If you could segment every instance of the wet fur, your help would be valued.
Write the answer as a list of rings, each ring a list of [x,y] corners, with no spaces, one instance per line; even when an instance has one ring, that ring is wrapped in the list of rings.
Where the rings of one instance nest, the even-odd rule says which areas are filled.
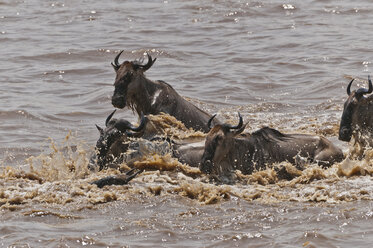
[[[328,166],[343,159],[343,154],[341,150],[333,145],[330,141],[322,137],[303,134],[284,134],[272,128],[265,127],[255,132],[248,136],[238,136],[229,131],[224,130],[219,126],[211,130],[206,139],[205,150],[202,159],[201,166],[201,170],[208,173],[227,174],[237,169],[242,171],[245,174],[251,174],[253,171],[265,169],[267,165],[279,162],[286,161],[294,164],[296,155],[307,158],[311,161],[316,161],[324,166]],[[218,136],[220,136],[219,141],[216,141]]]

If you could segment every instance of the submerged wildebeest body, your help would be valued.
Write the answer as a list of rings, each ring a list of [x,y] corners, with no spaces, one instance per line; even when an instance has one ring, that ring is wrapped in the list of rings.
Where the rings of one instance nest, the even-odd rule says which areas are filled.
[[[116,72],[115,87],[114,93],[112,97],[112,103],[114,107],[123,108],[127,106],[139,114],[144,112],[144,115],[166,113],[174,117],[184,123],[187,128],[191,128],[202,131],[207,132],[208,128],[205,125],[211,116],[207,113],[186,100],[175,91],[171,85],[163,81],[151,81],[145,77],[144,72],[152,66],[156,59],[153,60],[151,56],[148,54],[148,60],[147,64],[143,65],[136,61],[126,61],[121,64],[118,61],[119,57],[123,51],[121,51],[116,57],[112,65]],[[219,121],[215,121],[216,125]]]
[[[357,89],[359,90],[351,91],[351,85],[354,79],[349,83],[347,89],[347,93],[348,97],[344,104],[344,108],[341,119],[339,133],[339,138],[340,140],[349,142],[353,136],[355,141],[363,147],[367,145],[373,146],[373,115],[371,114],[373,111],[373,95],[368,96],[364,96],[373,92],[373,86],[369,76],[368,77],[368,89],[362,88]]]
[[[136,127],[126,120],[122,119],[118,119],[112,118],[115,112],[114,110],[107,118],[105,123],[106,127],[104,129],[96,125],[97,129],[99,130],[100,136],[97,142],[96,141],[95,153],[92,158],[89,165],[90,169],[94,169],[96,164],[99,168],[101,170],[110,166],[124,151],[128,150],[129,146],[128,142],[125,142],[131,137],[138,137],[141,133],[145,126],[147,122],[146,117],[142,114],[139,126]]]
[[[328,166],[343,159],[343,155],[342,151],[331,143],[330,141],[323,137],[304,134],[285,134],[269,127],[265,127],[251,134],[241,134],[245,127],[241,115],[238,126],[233,126],[226,124],[214,126],[207,135],[205,145],[205,149],[203,154],[200,168],[202,172],[222,175],[226,175],[235,170],[240,170],[245,174],[251,174],[253,171],[265,169],[267,165],[285,161],[295,164],[295,157],[299,156],[320,164],[324,166]]]
[[[192,167],[199,167],[201,162],[202,157],[205,145],[204,144],[204,140],[203,140],[199,142],[185,142],[177,141],[179,142],[173,141],[171,139],[171,144],[172,156],[176,158],[182,163],[187,164]]]
[[[172,140],[161,133],[154,133],[155,130],[152,127],[148,128],[151,124],[148,118],[142,115],[140,123],[138,127],[136,127],[126,120],[112,118],[115,111],[106,118],[106,128],[104,129],[97,126],[100,136],[96,144],[94,156],[91,159],[90,168],[94,168],[96,163],[100,169],[111,167],[117,168],[119,164],[125,162],[130,165],[144,157],[149,155],[156,154],[163,156],[169,153],[180,161],[194,167],[198,167],[201,160],[204,147],[204,142],[188,142],[181,140]]]

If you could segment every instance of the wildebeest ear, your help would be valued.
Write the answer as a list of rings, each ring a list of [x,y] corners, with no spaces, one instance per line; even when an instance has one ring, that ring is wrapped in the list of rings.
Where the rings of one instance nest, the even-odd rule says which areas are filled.
[[[373,100],[373,94],[366,97],[366,99],[367,101],[372,102]]]

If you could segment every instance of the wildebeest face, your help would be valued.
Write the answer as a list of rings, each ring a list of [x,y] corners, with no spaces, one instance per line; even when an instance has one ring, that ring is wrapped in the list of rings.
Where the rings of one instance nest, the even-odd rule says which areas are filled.
[[[243,131],[245,127],[241,116],[238,112],[240,118],[239,123],[237,126],[228,125],[228,124],[219,125],[215,125],[209,132],[206,137],[204,153],[203,153],[200,166],[200,170],[205,173],[210,173],[213,171],[215,164],[217,164],[225,158],[228,154],[233,146],[233,141],[234,137]],[[212,120],[215,116],[215,115],[208,121],[208,126],[210,127]]]
[[[369,100],[363,95],[371,93],[373,89],[372,84],[370,77],[368,77],[369,85],[369,89],[361,88],[355,91],[351,92],[350,88],[353,81],[352,79],[347,88],[348,98],[344,104],[344,108],[341,119],[339,133],[339,139],[343,141],[349,142],[354,132],[356,132],[359,128],[359,126],[366,125],[366,119],[368,112],[367,113],[368,103]]]
[[[126,61],[119,65],[119,57],[123,51],[121,51],[116,57],[112,65],[116,73],[116,77],[114,85],[115,89],[112,98],[112,103],[114,107],[120,108],[124,108],[129,102],[131,108],[131,99],[137,94],[142,94],[140,85],[144,76],[143,73],[152,66],[156,59],[152,60],[151,56],[148,53],[148,60],[147,64],[143,65],[138,61]]]
[[[96,125],[96,126],[100,133],[100,136],[96,144],[96,155],[97,163],[101,170],[105,167],[107,163],[113,162],[114,159],[120,156],[121,153],[125,152],[128,148],[128,144],[125,144],[129,137],[137,137],[144,128],[147,120],[142,113],[141,117],[140,126],[136,127],[126,120],[122,119],[111,119],[115,111],[113,111],[106,120],[106,128],[104,129]]]
[[[106,128],[104,129],[100,127],[97,124],[96,126],[100,134],[100,136],[96,143],[96,148],[95,146],[97,163],[99,166],[101,171],[104,167],[108,162],[111,162],[112,156],[109,156],[109,151],[113,144],[119,141],[123,135],[123,133],[115,127],[115,125],[118,121],[118,120],[111,117],[115,114],[115,109],[107,118],[105,124]]]
[[[213,164],[219,161],[225,156],[228,151],[227,146],[228,148],[227,143],[229,143],[223,130],[221,125],[217,126],[215,126],[208,134],[206,138],[205,145],[205,147],[200,166],[200,170],[205,173],[211,173],[213,169]]]
[[[116,77],[114,85],[115,88],[114,93],[112,97],[112,102],[113,106],[119,108],[123,108],[126,106],[128,90],[129,85],[134,83],[136,82],[132,82],[133,76],[135,71],[134,71],[131,63],[127,61],[120,66],[116,72]]]
[[[351,140],[353,129],[354,129],[353,124],[353,119],[357,119],[352,117],[357,114],[358,100],[355,96],[355,92],[353,92],[349,97],[345,103],[344,108],[341,119],[339,133],[339,140],[345,141],[349,142]]]
[[[97,163],[99,166],[101,171],[104,167],[106,163],[111,162],[110,160],[114,158],[114,155],[110,157],[109,151],[113,144],[120,140],[123,135],[120,131],[113,127],[106,128],[105,130],[102,129],[97,126],[99,131],[100,131],[100,136],[96,144],[96,149]]]

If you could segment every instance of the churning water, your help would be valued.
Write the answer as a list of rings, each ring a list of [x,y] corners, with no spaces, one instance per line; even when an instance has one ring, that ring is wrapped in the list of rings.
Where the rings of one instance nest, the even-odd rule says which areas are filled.
[[[120,59],[132,60],[142,58],[146,52],[158,59],[146,75],[149,79],[166,81],[187,99],[210,113],[217,113],[222,120],[236,121],[238,110],[249,123],[246,131],[253,131],[263,126],[271,126],[285,132],[299,132],[325,135],[349,154],[350,146],[336,139],[348,82],[352,78],[357,78],[355,87],[364,86],[371,71],[372,18],[373,5],[371,1],[326,1],[322,0],[304,1],[281,0],[263,1],[204,0],[200,1],[76,1],[0,0],[0,80],[1,84],[0,99],[0,246],[7,247],[278,247],[369,247],[373,241],[373,203],[373,153],[369,149],[364,160],[346,160],[326,170],[311,165],[290,181],[279,180],[271,169],[245,176],[236,185],[214,185],[197,169],[182,164],[168,156],[147,158],[140,163],[147,170],[125,186],[110,186],[100,189],[90,184],[94,179],[120,172],[114,170],[92,173],[85,168],[98,136],[95,124],[104,125],[105,118],[113,110],[111,99],[115,74],[110,64],[120,50],[125,50]],[[135,122],[137,118],[129,109],[117,111],[116,115]]]

